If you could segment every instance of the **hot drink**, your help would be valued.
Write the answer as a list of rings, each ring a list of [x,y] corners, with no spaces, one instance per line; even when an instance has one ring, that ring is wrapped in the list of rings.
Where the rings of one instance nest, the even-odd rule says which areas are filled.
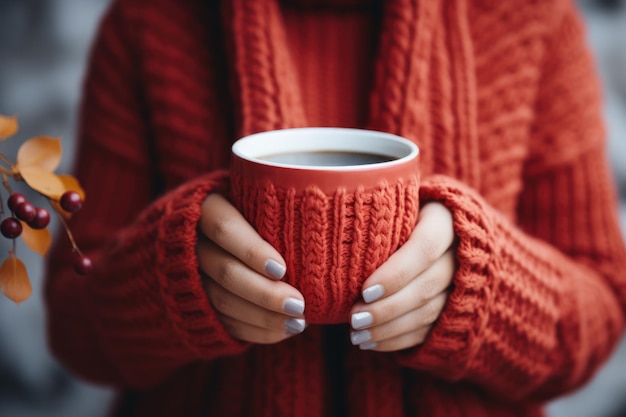
[[[260,235],[282,255],[286,262],[286,273],[282,280],[298,289],[306,301],[306,321],[312,324],[347,323],[350,319],[351,308],[360,297],[364,281],[406,241],[416,224],[419,208],[419,151],[416,145],[407,139],[385,133],[358,129],[324,128],[294,128],[257,133],[238,140],[232,147],[231,181],[230,196],[234,204]]]
[[[386,155],[362,152],[342,151],[312,151],[310,152],[294,152],[273,154],[259,157],[260,160],[276,163],[292,165],[309,166],[349,166],[373,164],[392,161],[398,158]]]

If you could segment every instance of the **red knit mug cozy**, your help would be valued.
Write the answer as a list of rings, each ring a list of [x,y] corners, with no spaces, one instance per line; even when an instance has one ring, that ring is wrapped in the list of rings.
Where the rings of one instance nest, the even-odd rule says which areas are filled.
[[[418,211],[419,163],[417,146],[408,140],[391,134],[366,130],[335,128],[299,128],[264,132],[244,137],[233,145],[231,172],[231,195],[233,202],[264,239],[276,248],[286,260],[287,271],[283,280],[299,289],[304,296],[306,305],[305,316],[309,324],[347,323],[350,309],[359,298],[364,280],[407,240],[416,223]],[[346,156],[360,158],[365,154],[378,156],[383,162],[330,161],[334,157]]]

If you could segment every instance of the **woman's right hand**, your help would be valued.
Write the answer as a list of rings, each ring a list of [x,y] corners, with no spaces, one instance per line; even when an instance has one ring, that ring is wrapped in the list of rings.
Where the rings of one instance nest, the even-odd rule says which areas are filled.
[[[210,194],[201,205],[202,214],[199,224],[201,233],[198,241],[197,252],[200,268],[206,274],[205,283],[206,292],[222,323],[233,337],[247,342],[263,344],[277,343],[289,337],[302,332],[305,328],[303,295],[295,288],[281,281],[286,269],[284,259],[272,246],[259,235],[234,206],[219,194]]]

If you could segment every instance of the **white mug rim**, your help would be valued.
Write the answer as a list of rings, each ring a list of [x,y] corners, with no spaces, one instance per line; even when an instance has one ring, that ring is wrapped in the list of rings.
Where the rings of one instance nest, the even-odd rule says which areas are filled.
[[[307,127],[282,129],[260,132],[246,136],[236,141],[232,147],[233,154],[244,160],[263,165],[285,168],[317,171],[334,171],[338,172],[368,170],[403,164],[419,156],[419,149],[415,143],[403,137],[389,133],[366,129],[323,127]],[[373,153],[393,158],[393,160],[368,164],[335,166],[294,164],[262,160],[263,156],[279,153],[315,152],[322,151],[357,152]],[[268,144],[275,145],[274,150],[262,148]],[[260,138],[271,138],[271,141],[259,142]],[[300,135],[300,140],[294,139],[294,135]],[[338,135],[342,137],[341,141],[336,139]],[[315,140],[302,140],[310,138]]]

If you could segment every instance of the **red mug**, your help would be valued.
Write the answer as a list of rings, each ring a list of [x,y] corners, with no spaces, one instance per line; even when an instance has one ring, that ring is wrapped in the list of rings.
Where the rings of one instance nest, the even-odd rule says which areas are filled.
[[[306,302],[305,317],[310,324],[348,323],[350,309],[359,298],[364,280],[407,240],[416,223],[419,206],[419,149],[412,141],[395,135],[370,130],[337,128],[297,128],[269,131],[250,135],[235,142],[232,148],[231,181],[231,197],[234,204],[262,237],[278,250],[286,260],[286,273],[283,280],[301,291]]]

